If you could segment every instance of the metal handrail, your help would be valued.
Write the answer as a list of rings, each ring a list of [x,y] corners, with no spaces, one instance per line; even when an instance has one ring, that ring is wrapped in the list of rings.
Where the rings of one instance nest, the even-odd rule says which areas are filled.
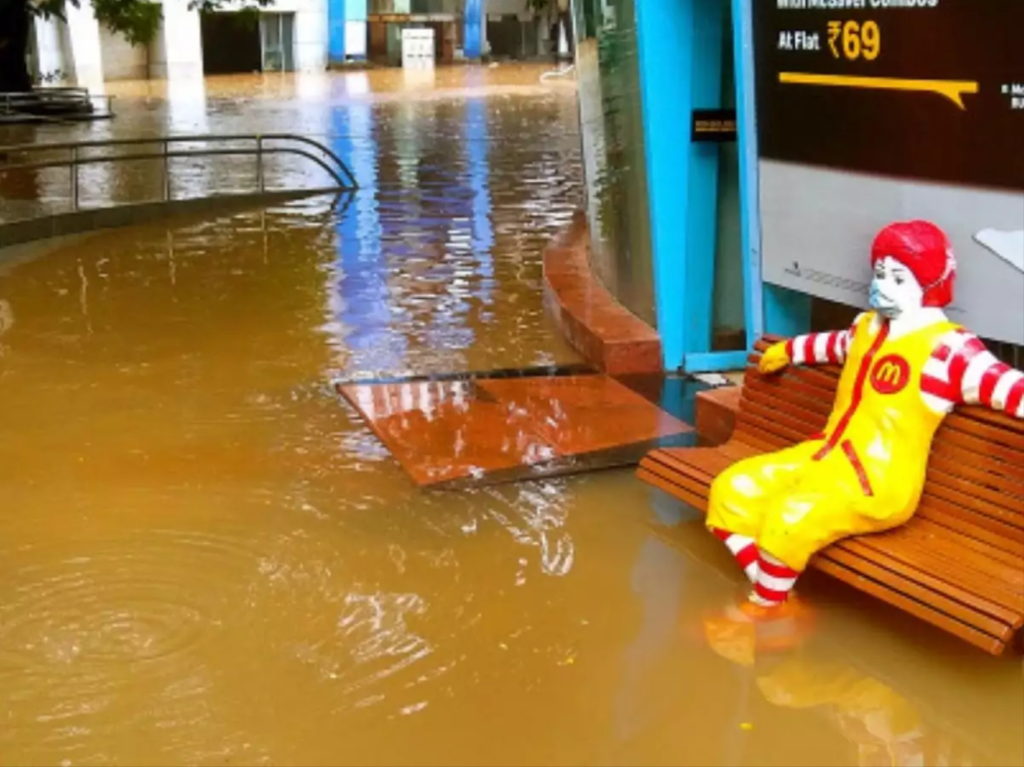
[[[256,178],[260,192],[265,191],[264,154],[293,154],[307,158],[327,172],[337,184],[339,191],[354,191],[358,185],[350,169],[332,150],[312,139],[301,135],[285,133],[265,134],[207,134],[192,136],[169,136],[150,138],[132,138],[22,144],[0,146],[0,157],[9,157],[16,153],[30,154],[69,149],[70,155],[67,159],[17,163],[0,162],[0,174],[14,170],[29,170],[68,166],[71,197],[73,210],[79,210],[78,169],[80,165],[132,160],[163,159],[163,197],[166,202],[172,200],[169,159],[224,155],[256,155]],[[162,151],[90,156],[80,156],[80,150],[90,148],[151,145],[159,144]],[[206,148],[175,151],[170,149],[171,144],[229,141],[255,141],[255,147]],[[291,141],[311,146],[327,157],[328,161],[302,148],[293,146],[265,146],[264,141]]]

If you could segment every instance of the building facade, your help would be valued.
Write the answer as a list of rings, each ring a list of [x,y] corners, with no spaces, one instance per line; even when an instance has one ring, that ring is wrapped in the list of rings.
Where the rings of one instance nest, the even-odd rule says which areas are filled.
[[[83,0],[77,5],[68,3],[66,19],[35,19],[30,44],[30,68],[39,84],[80,85],[100,92],[106,80],[197,77],[209,74],[262,71],[322,71],[331,66],[367,59],[398,66],[401,62],[402,29],[432,28],[436,45],[435,60],[445,63],[492,54],[520,58],[547,54],[566,46],[564,32],[559,36],[546,22],[556,14],[538,14],[527,6],[527,0],[278,0],[258,10],[229,3],[216,12],[203,14],[189,6],[189,0],[160,0],[163,20],[153,42],[136,46],[97,23],[91,0]]]

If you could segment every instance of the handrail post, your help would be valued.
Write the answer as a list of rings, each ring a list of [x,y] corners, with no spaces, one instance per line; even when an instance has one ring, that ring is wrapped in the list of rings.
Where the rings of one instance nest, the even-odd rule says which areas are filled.
[[[78,148],[73,146],[71,150],[70,173],[71,196],[72,204],[72,210],[76,213],[79,209],[79,195],[78,172]]]
[[[163,153],[163,197],[164,201],[171,201],[171,185],[169,171],[169,141],[165,138],[162,143]]]
[[[258,189],[261,194],[265,191],[265,181],[263,163],[263,138],[261,134],[256,135],[257,149],[257,179]]]

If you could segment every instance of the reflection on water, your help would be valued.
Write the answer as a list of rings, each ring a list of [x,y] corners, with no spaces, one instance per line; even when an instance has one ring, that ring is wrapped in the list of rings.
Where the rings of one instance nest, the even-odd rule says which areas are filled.
[[[231,78],[208,85],[209,130],[299,128],[326,137],[354,168],[364,187],[343,212],[321,199],[240,214],[101,232],[0,264],[0,749],[4,764],[859,764],[860,727],[892,751],[892,763],[914,763],[916,751],[890,746],[910,731],[924,753],[952,753],[958,764],[1020,764],[1020,663],[984,657],[875,604],[810,578],[804,596],[822,612],[812,668],[800,674],[855,695],[809,693],[816,705],[790,706],[774,687],[762,693],[763,666],[740,668],[715,653],[701,636],[701,616],[734,598],[741,586],[721,549],[696,522],[621,471],[448,493],[419,492],[329,385],[330,379],[575,362],[576,358],[543,318],[538,251],[579,202],[579,155],[573,94],[536,85],[540,68],[438,70],[435,91],[402,92],[401,72],[321,78]],[[177,107],[147,85],[125,85],[117,121],[62,129],[72,133],[165,131]],[[905,706],[845,684],[851,665],[860,679],[878,679]],[[34,135],[59,138],[51,125]],[[952,736],[954,751],[935,746]]]

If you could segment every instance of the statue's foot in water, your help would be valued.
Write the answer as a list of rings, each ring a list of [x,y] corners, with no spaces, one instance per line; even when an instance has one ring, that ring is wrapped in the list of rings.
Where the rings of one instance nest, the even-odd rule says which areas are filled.
[[[703,619],[704,637],[712,649],[722,657],[742,665],[752,665],[759,654],[784,652],[799,646],[813,630],[813,611],[794,594],[786,602],[773,606],[762,606],[746,600],[728,605],[721,611]]]

